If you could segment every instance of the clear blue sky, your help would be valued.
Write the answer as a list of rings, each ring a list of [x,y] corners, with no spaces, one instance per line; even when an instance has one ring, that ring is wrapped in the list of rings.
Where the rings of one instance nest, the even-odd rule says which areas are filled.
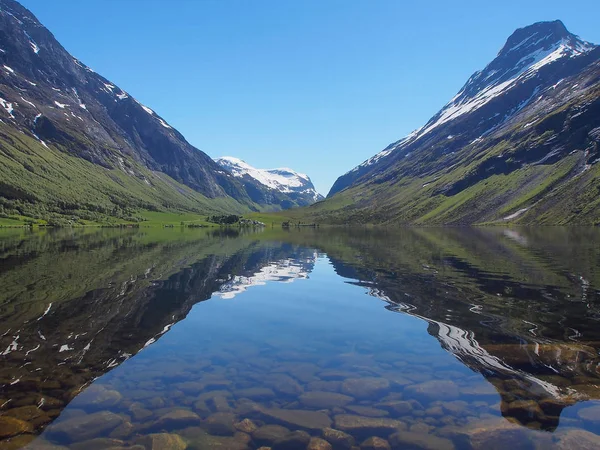
[[[21,0],[49,28],[70,53],[156,111],[186,137],[188,141],[211,156],[235,155],[260,168],[287,166],[310,175],[319,191],[325,195],[337,177],[423,124],[457,92],[471,74],[491,61],[513,30],[540,20],[562,19],[569,30],[589,41],[600,43],[600,1],[528,0],[494,2],[434,0],[420,3],[395,0],[79,0]]]

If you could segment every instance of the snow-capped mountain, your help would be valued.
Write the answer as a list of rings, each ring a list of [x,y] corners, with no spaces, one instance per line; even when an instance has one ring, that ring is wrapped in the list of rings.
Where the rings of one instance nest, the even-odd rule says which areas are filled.
[[[473,74],[459,92],[421,128],[389,146],[339,178],[335,183],[328,196],[334,195],[348,188],[356,188],[364,193],[367,185],[377,185],[378,202],[363,197],[365,208],[379,207],[383,222],[400,216],[403,222],[418,222],[422,216],[428,221],[436,215],[444,223],[503,219],[522,209],[531,210],[541,198],[534,195],[526,202],[520,202],[518,197],[528,198],[527,192],[535,187],[526,183],[535,179],[538,185],[548,173],[531,167],[565,160],[570,154],[579,156],[562,181],[571,179],[596,162],[598,135],[594,130],[600,125],[597,113],[600,57],[600,48],[570,33],[560,21],[537,23],[514,32],[492,62],[483,69]],[[521,177],[520,171],[525,169],[536,172],[535,176],[523,176],[509,195],[488,192],[495,202],[474,200],[472,204],[456,199],[447,200],[493,175]],[[404,200],[400,199],[396,186],[403,186]],[[386,207],[384,198],[389,195],[395,202]],[[362,211],[361,216],[377,215],[377,211]],[[460,203],[462,211],[452,208],[455,200]],[[443,210],[435,209],[443,202],[449,205]],[[383,189],[381,185],[388,183],[391,190]],[[398,211],[412,205],[411,211]]]
[[[285,209],[295,206],[307,206],[324,198],[316,191],[313,184],[308,176],[288,168],[264,169],[258,169],[238,158],[226,156],[214,159],[217,163],[229,173],[241,180],[246,187],[249,196],[255,201],[262,204],[270,204]]]

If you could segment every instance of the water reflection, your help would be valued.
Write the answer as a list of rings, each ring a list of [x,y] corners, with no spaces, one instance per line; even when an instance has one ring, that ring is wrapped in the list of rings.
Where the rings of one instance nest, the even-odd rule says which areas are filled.
[[[102,449],[136,444],[151,448],[256,448],[263,444],[279,448],[327,448],[325,440],[343,449],[342,441],[373,449],[384,438],[394,448],[481,448],[494,445],[530,448],[573,448],[600,445],[597,400],[600,394],[598,307],[600,236],[592,229],[410,229],[398,231],[332,230],[273,231],[257,235],[200,231],[107,231],[31,234],[0,238],[1,396],[0,434],[7,448],[20,448],[45,429],[43,436],[29,444],[35,448],[47,442],[74,448],[93,438]]]

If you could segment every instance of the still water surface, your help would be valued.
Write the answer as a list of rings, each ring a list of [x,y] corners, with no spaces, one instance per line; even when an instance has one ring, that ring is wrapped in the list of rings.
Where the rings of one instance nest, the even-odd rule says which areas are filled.
[[[491,229],[319,230],[269,230],[262,233],[192,230],[96,230],[29,233],[18,231],[0,232],[0,449],[231,449],[370,449],[600,449],[600,229]]]

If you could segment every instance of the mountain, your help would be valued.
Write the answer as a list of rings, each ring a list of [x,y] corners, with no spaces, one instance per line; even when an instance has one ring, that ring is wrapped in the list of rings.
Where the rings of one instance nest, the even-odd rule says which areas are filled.
[[[237,158],[231,157],[220,157],[215,160],[220,166],[239,180],[244,185],[246,192],[253,202],[263,205],[268,205],[273,209],[287,209],[298,206],[307,206],[324,199],[316,190],[313,184],[308,176],[288,168],[266,169],[258,169]]]
[[[92,220],[108,216],[128,217],[140,210],[227,211],[245,211],[258,208],[247,195],[243,186],[230,174],[223,171],[210,157],[187,142],[183,136],[155,112],[69,54],[46,28],[27,10],[13,0],[0,0],[0,172],[0,211],[4,216],[14,214],[36,217],[75,217]]]
[[[571,34],[560,21],[538,23],[518,30],[511,36],[492,62],[471,76],[459,93],[421,128],[389,146],[338,179],[328,195],[329,200],[312,209],[310,213],[319,219],[337,222],[464,224],[508,221],[523,223],[597,223],[600,219],[600,169],[597,163],[600,157],[600,48]]]

